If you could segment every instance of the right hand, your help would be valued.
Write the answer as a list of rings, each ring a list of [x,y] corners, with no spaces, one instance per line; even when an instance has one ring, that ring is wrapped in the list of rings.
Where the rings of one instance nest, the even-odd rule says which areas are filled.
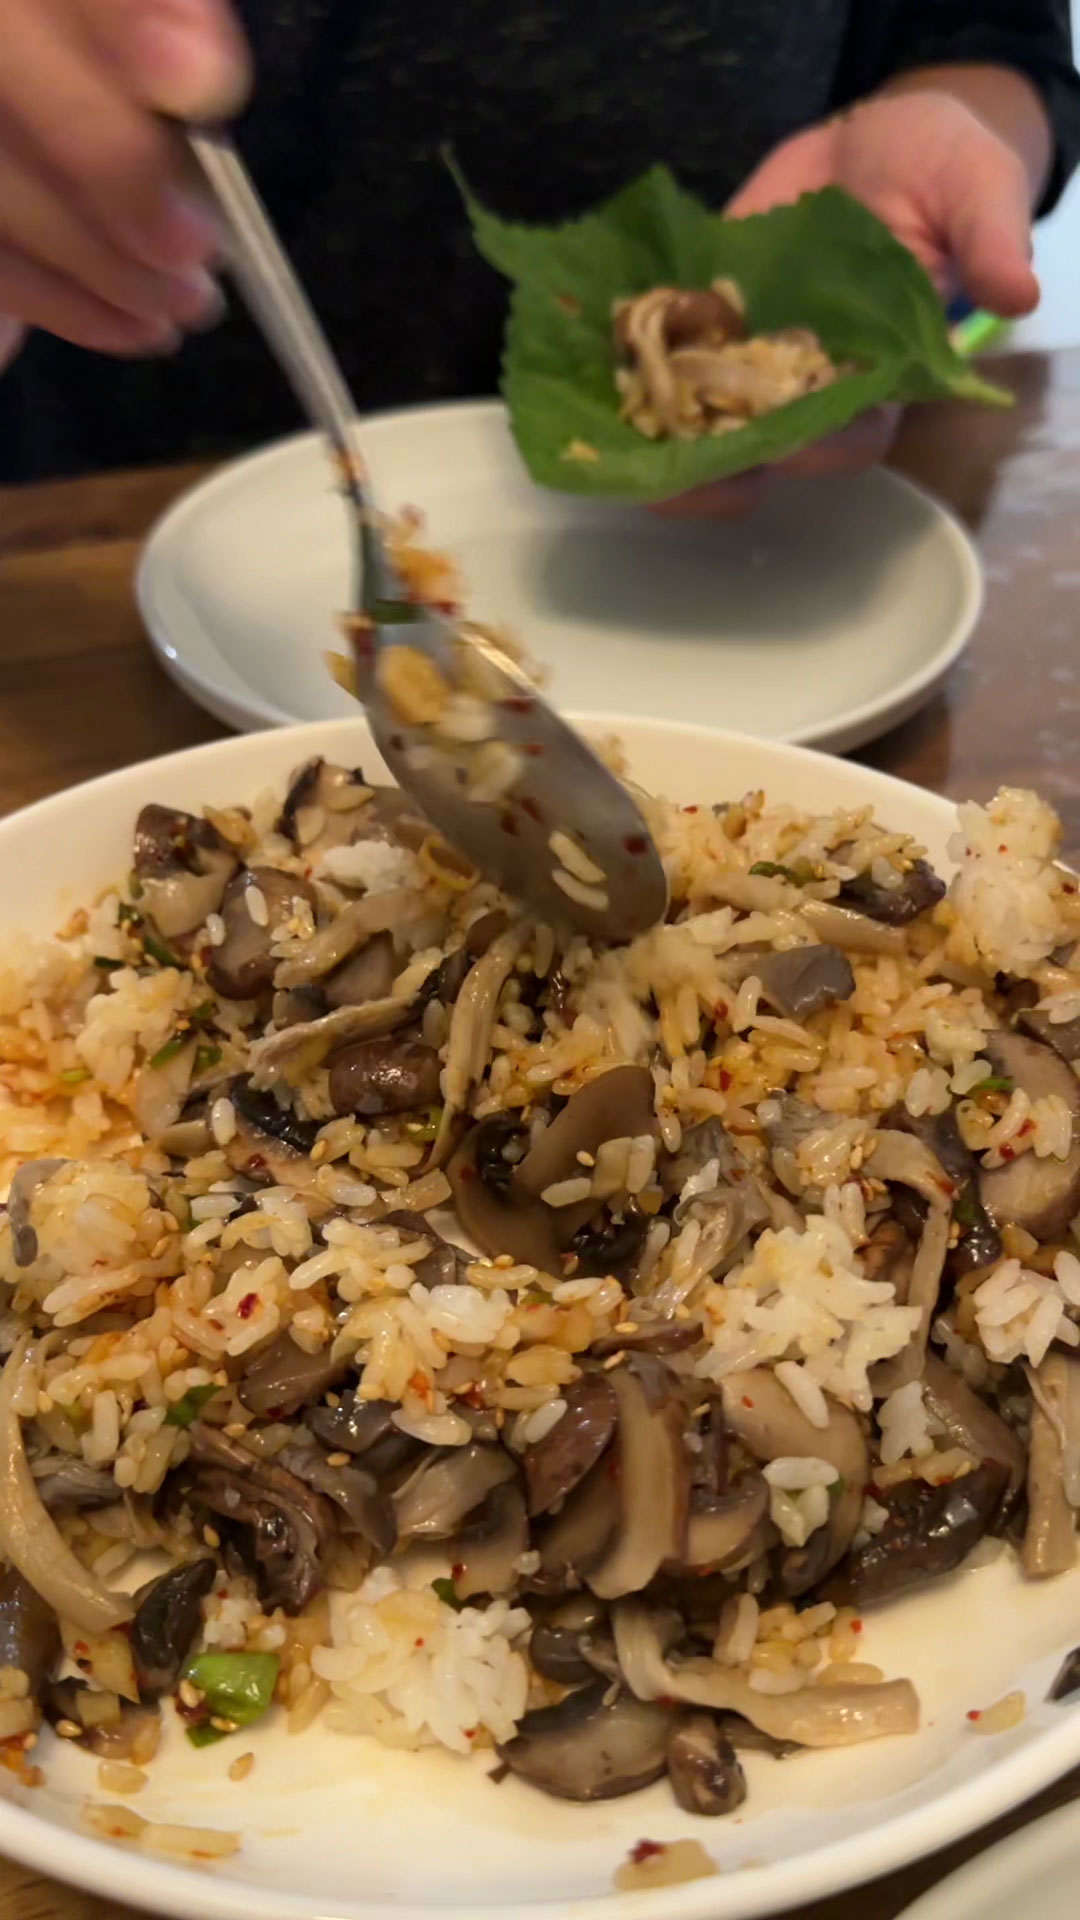
[[[227,0],[0,0],[0,368],[17,350],[24,328],[41,328],[79,346],[120,355],[168,352],[187,331],[211,325],[221,308],[213,271],[220,236],[211,214],[194,192],[182,140],[158,116],[190,120],[225,119],[242,104],[249,84],[248,54]]]

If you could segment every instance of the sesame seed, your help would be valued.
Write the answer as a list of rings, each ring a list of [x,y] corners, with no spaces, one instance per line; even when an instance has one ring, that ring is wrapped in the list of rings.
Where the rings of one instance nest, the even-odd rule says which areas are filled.
[[[212,1527],[208,1525],[203,1528],[203,1539],[205,1544],[212,1549],[216,1549],[220,1547],[221,1543],[221,1538],[217,1531]]]
[[[178,1696],[182,1705],[193,1710],[202,1704],[204,1696],[201,1690],[194,1685],[190,1680],[185,1679],[180,1682],[178,1690]]]
[[[619,1350],[603,1361],[603,1370],[612,1370],[624,1361],[626,1357],[625,1350]]]
[[[254,1753],[249,1751],[237,1757],[230,1765],[228,1771],[229,1778],[235,1782],[240,1782],[249,1776],[255,1765],[256,1757]]]
[[[84,1730],[79,1723],[68,1719],[62,1719],[56,1723],[55,1731],[60,1738],[67,1740],[73,1740],[81,1738]]]
[[[348,1466],[350,1457],[347,1452],[339,1451],[327,1455],[327,1464],[332,1467]]]

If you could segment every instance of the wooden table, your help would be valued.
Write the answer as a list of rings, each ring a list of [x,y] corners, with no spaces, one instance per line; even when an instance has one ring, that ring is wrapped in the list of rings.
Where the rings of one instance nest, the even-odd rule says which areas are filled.
[[[987,569],[986,611],[967,656],[926,711],[864,752],[866,762],[956,797],[984,797],[1002,782],[1039,788],[1063,814],[1070,851],[1080,851],[1080,759],[1075,746],[1080,692],[1080,352],[996,361],[993,368],[1017,393],[1016,408],[999,413],[944,406],[924,409],[906,422],[894,462],[953,506],[978,534]],[[140,541],[160,511],[198,475],[191,466],[0,492],[0,813],[59,788],[160,752],[221,736],[222,730],[165,679],[152,660],[132,601],[131,576]],[[800,1920],[889,1920],[952,1866],[987,1844],[985,1833],[870,1886],[804,1909]],[[6,1920],[135,1920],[127,1911],[0,1862],[0,1912]],[[996,1835],[1080,1794],[1080,1769],[991,1833]]]

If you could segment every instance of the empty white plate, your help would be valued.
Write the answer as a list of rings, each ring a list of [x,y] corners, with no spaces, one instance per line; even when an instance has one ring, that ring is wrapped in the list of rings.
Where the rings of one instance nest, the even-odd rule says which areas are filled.
[[[719,725],[767,738],[849,749],[907,717],[929,698],[961,651],[978,616],[982,595],[980,563],[967,534],[941,506],[895,474],[880,469],[855,478],[778,486],[754,518],[739,523],[673,523],[636,508],[606,506],[534,488],[520,463],[500,403],[483,402],[404,411],[369,419],[362,440],[383,509],[422,508],[432,543],[458,558],[474,618],[510,626],[550,672],[550,692],[563,707]],[[233,463],[183,497],[156,527],[142,556],[136,587],[143,616],[163,665],[195,699],[228,724],[244,729],[348,714],[349,700],[331,681],[323,660],[351,591],[350,533],[321,442],[305,434]]]
[[[1075,1920],[1080,1869],[1080,1806],[1069,1805],[1025,1828],[970,1861],[929,1892],[904,1915],[902,1920],[1019,1920],[1023,1914],[1036,1914],[1039,1920]]]

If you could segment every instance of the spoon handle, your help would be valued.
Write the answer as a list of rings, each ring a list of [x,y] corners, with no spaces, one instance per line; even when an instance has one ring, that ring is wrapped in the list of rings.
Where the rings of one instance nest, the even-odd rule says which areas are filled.
[[[259,325],[310,420],[328,436],[343,459],[357,458],[351,443],[355,408],[342,372],[245,167],[230,138],[219,131],[188,130],[190,144],[226,223],[230,247],[229,265]]]

